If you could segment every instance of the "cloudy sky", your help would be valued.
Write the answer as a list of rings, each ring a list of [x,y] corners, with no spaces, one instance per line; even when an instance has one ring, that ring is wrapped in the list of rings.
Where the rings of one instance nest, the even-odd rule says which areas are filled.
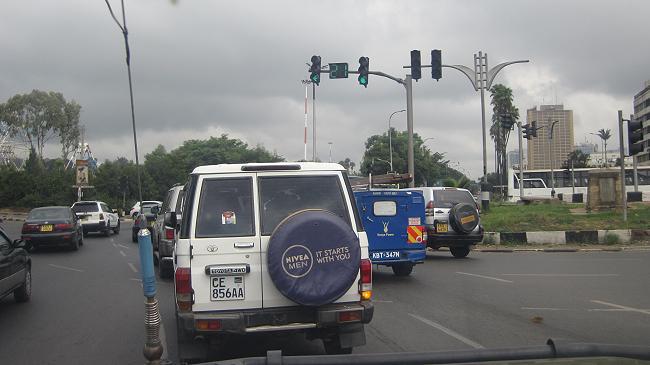
[[[260,144],[292,161],[303,158],[304,88],[300,81],[308,77],[306,62],[316,53],[324,62],[347,62],[356,70],[359,56],[369,56],[371,69],[403,77],[411,49],[421,49],[425,65],[430,49],[442,49],[443,64],[472,65],[474,52],[487,51],[490,65],[517,59],[530,59],[531,63],[509,66],[494,81],[512,87],[516,105],[522,112],[536,105],[558,103],[574,111],[575,142],[598,142],[590,133],[604,127],[616,131],[617,110],[631,114],[633,96],[642,89],[644,81],[650,79],[650,34],[647,27],[650,1],[627,1],[325,1],[281,1],[125,0],[132,53],[132,65],[140,150],[145,154],[161,143],[170,150],[188,139],[201,139],[226,133],[253,145]],[[86,138],[98,159],[134,158],[122,35],[109,14],[104,0],[4,1],[0,5],[0,101],[35,89],[59,91],[82,105],[82,122],[86,127]],[[386,132],[388,115],[405,107],[405,88],[392,81],[371,75],[367,90],[357,84],[356,78],[329,81],[326,74],[317,90],[316,137],[318,157],[328,160],[328,142],[332,142],[334,161],[348,157],[359,163],[367,136]],[[414,86],[414,129],[432,150],[445,153],[447,157],[474,178],[481,174],[481,130],[479,97],[462,73],[446,68],[439,83],[430,79],[428,70],[423,70],[423,79]],[[393,117],[393,126],[406,130],[406,114]],[[308,150],[311,157],[311,108],[310,104]],[[494,160],[492,144],[488,144],[488,161]],[[119,10],[119,1],[111,0],[114,9]],[[53,157],[59,147],[51,149]]]

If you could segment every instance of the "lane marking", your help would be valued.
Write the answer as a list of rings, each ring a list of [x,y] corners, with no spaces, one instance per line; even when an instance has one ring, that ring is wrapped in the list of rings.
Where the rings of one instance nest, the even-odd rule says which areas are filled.
[[[373,302],[378,303],[393,303],[393,301],[387,300],[373,300]]]
[[[463,336],[456,332],[437,323],[412,313],[407,313],[412,317],[430,326],[435,328],[456,339],[476,349],[485,349],[485,347],[476,342],[473,341]]]
[[[131,263],[129,262],[128,264],[130,268],[131,268],[134,273],[137,273],[138,271],[136,267]]]
[[[63,269],[78,272],[84,272],[83,270],[69,267],[65,266],[58,265],[54,264],[49,264],[49,266],[61,269]]]
[[[119,251],[122,256],[125,257],[126,257],[126,254],[121,250]]]
[[[136,278],[130,278],[129,280],[141,282],[143,280]]]
[[[458,274],[472,276],[481,278],[494,280],[497,281],[509,283],[513,283],[513,281],[502,279],[494,277],[487,276],[476,274],[469,273],[463,272],[455,272]]]
[[[613,307],[620,310],[621,311],[625,311],[641,313],[643,314],[650,315],[650,310],[647,310],[630,307],[608,302],[597,300],[591,300],[592,303],[600,304],[606,306]]]
[[[551,311],[567,311],[571,309],[563,308],[559,308],[541,307],[521,307],[522,310],[537,310],[544,311],[542,310]]]
[[[130,247],[120,244],[117,244],[117,246],[127,249],[130,249]]]
[[[523,276],[538,277],[536,276],[543,277],[617,277],[621,275],[617,274],[549,274],[541,273],[537,274],[519,273],[506,273],[499,275],[508,276]]]

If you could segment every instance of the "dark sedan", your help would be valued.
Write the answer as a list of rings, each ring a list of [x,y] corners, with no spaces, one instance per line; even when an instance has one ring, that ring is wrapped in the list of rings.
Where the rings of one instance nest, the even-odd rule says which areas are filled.
[[[142,224],[144,224],[143,220],[146,220],[146,227],[149,231],[150,234],[153,234],[154,229],[153,227],[157,217],[157,215],[160,211],[161,204],[155,203],[144,202],[142,206],[141,212],[137,215],[132,228],[132,240],[134,243],[138,243],[137,235],[140,228]]]
[[[25,243],[20,240],[11,240],[0,226],[0,299],[7,295],[13,293],[14,297],[17,302],[25,302],[29,300],[31,295],[31,259],[25,248]]]
[[[50,207],[42,207],[33,209],[29,214],[22,228],[22,238],[31,249],[49,245],[64,245],[73,250],[78,250],[79,246],[83,245],[83,230],[80,222],[70,207],[62,206],[52,206]]]

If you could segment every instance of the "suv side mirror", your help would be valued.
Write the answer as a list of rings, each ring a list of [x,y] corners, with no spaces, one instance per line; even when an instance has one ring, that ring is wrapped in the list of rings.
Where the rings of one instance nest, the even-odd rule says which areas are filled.
[[[177,220],[176,213],[172,211],[170,212],[165,213],[164,218],[164,222],[165,226],[172,227],[175,229],[177,225]]]
[[[154,214],[159,214],[160,212],[160,206],[156,206],[158,205],[151,207],[151,212]]]

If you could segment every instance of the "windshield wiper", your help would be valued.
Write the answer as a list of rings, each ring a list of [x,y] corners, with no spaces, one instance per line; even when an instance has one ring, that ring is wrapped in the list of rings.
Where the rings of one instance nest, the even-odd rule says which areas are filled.
[[[205,363],[213,365],[298,365],[353,364],[357,365],[396,364],[445,364],[494,361],[531,360],[562,358],[609,357],[643,360],[650,360],[650,346],[640,346],[586,343],[563,343],[548,339],[546,346],[530,346],[526,347],[485,349],[431,352],[419,352],[335,355],[282,356],[281,351],[268,351],[266,356],[236,359]]]

